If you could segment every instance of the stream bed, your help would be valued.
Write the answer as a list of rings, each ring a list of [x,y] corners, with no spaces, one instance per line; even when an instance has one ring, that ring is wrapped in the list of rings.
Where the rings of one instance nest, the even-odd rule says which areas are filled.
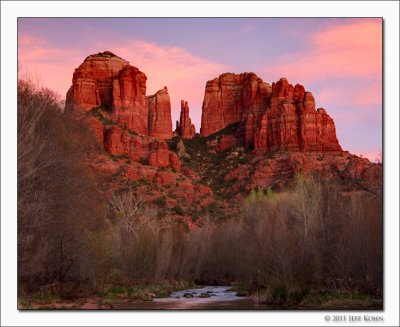
[[[240,297],[236,295],[236,292],[230,290],[231,286],[207,286],[200,288],[183,290],[171,293],[167,298],[154,298],[153,301],[143,302],[131,302],[123,303],[114,309],[137,310],[169,310],[173,309],[180,310],[251,310],[270,309],[269,306],[254,303],[249,297]]]

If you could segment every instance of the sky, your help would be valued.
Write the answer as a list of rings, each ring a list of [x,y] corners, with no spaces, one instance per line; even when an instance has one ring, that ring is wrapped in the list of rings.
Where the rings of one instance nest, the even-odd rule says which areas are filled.
[[[325,108],[335,122],[338,140],[344,150],[375,160],[381,157],[382,149],[382,20],[377,18],[172,18],[18,18],[18,65],[21,72],[38,78],[43,85],[59,93],[63,98],[72,83],[72,74],[88,55],[108,50],[125,59],[145,73],[147,77],[147,96],[167,86],[171,99],[173,124],[179,117],[181,99],[188,101],[192,120],[199,132],[201,119],[201,110],[206,82],[226,72],[238,73],[254,72],[266,82],[271,83],[285,76],[292,85],[299,83],[314,94],[317,108]]]

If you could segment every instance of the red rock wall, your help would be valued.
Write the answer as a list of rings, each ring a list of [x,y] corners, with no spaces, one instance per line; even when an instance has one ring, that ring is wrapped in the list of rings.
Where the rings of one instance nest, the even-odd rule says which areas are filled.
[[[118,78],[119,72],[130,63],[116,56],[109,52],[105,52],[100,54],[88,56],[80,66],[75,71],[73,75],[72,86],[68,92],[67,101],[67,106],[73,109],[78,109],[89,110],[97,106],[103,105],[110,106],[112,103],[113,83],[113,79]]]
[[[271,91],[271,86],[264,82],[253,73],[234,74],[226,73],[213,80],[207,82],[206,87],[202,110],[201,134],[207,136],[216,132],[234,123],[241,121],[251,113],[258,115],[265,110],[267,105],[266,98]]]
[[[285,78],[272,85],[272,93],[269,98],[269,107],[265,112],[258,123],[256,131],[254,135],[254,150],[270,150],[286,149],[290,151],[301,151],[305,152],[314,151],[342,151],[337,139],[334,122],[324,109],[315,110],[315,101],[311,92],[305,92],[304,87],[298,84],[294,88]]]
[[[140,134],[147,135],[148,133],[148,111],[146,99],[146,82],[147,78],[145,74],[135,67],[127,65],[119,73],[118,78],[113,80],[112,106],[114,119],[121,125],[125,125],[130,129]]]
[[[149,126],[149,136],[165,139],[172,137],[172,127],[171,108],[170,99],[167,88],[165,87],[152,96],[148,96],[147,99]]]
[[[234,123],[240,122],[244,132],[244,142],[247,147],[252,147],[256,150],[263,150],[268,151],[280,149],[286,149],[290,151],[342,151],[337,139],[334,122],[324,109],[315,110],[315,100],[310,92],[306,92],[303,86],[297,83],[294,87],[284,78],[271,85],[265,83],[253,73],[233,74],[227,73],[213,80],[207,82],[203,105],[201,134],[205,136],[212,134]]]
[[[104,149],[110,154],[116,156],[126,155],[135,161],[148,161],[149,164],[156,167],[160,167],[160,166],[173,168],[179,171],[180,169],[180,160],[176,154],[168,150],[168,146],[165,141],[155,138],[138,136],[130,134],[128,130],[124,130],[118,126],[115,125],[106,129],[104,133]]]

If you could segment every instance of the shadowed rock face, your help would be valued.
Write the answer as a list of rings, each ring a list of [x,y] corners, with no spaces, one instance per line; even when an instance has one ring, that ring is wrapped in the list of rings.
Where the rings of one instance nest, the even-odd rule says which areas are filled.
[[[88,111],[97,107],[101,107],[109,111],[110,119],[121,125],[137,133],[162,138],[168,138],[172,136],[172,127],[170,99],[166,87],[152,96],[146,97],[146,75],[137,68],[110,52],[106,51],[98,54],[88,56],[84,61],[75,71],[73,75],[72,85],[69,90],[66,97],[66,109]]]
[[[303,86],[297,83],[294,87],[284,78],[271,85],[265,83],[253,73],[234,74],[226,73],[215,79],[207,82],[203,105],[201,134],[207,136],[236,123],[240,123],[240,127],[243,131],[244,144],[248,147],[252,147],[257,151],[269,151],[281,149],[306,152],[311,151],[343,151],[337,140],[335,126],[333,121],[323,108],[316,110],[314,97],[310,92],[306,92]]]

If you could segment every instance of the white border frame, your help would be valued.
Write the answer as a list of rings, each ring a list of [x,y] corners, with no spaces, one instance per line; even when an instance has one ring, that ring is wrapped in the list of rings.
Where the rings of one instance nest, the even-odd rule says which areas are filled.
[[[324,318],[327,314],[362,315],[367,314],[385,317],[383,323],[352,323],[352,325],[379,325],[394,326],[399,324],[399,147],[399,1],[338,1],[334,2],[312,1],[233,1],[195,2],[167,1],[142,2],[61,2],[45,1],[5,2],[1,1],[1,178],[1,325],[63,326],[70,325],[92,326],[163,325],[173,326],[192,325],[272,325],[276,326],[289,325],[310,326],[343,325],[339,323],[326,322]],[[384,312],[328,312],[324,311],[306,312],[293,311],[253,312],[177,312],[173,311],[163,312],[148,311],[144,312],[101,312],[97,311],[85,312],[20,312],[16,309],[17,303],[17,219],[17,166],[16,157],[17,139],[16,135],[17,71],[17,17],[68,17],[117,17],[121,16],[144,17],[164,17],[168,16],[181,17],[252,17],[256,16],[275,17],[333,17],[384,17],[384,140],[385,208],[384,235],[385,241]]]

